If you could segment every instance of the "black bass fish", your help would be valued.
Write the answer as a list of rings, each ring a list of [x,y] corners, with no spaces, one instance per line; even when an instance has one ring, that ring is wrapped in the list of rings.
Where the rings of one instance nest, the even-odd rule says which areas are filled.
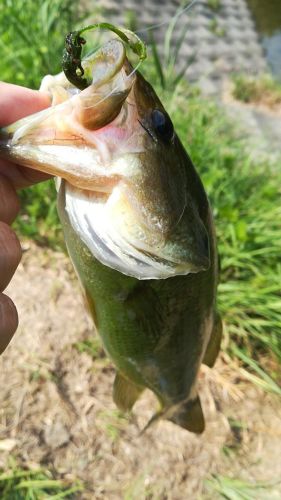
[[[102,339],[104,347],[117,369],[113,392],[114,401],[121,410],[130,410],[144,389],[149,388],[157,397],[161,406],[154,419],[165,418],[192,432],[201,433],[204,429],[204,419],[197,391],[197,376],[202,362],[212,367],[219,351],[221,335],[221,323],[215,309],[218,268],[215,235],[211,210],[201,181],[190,159],[176,134],[171,120],[153,89],[138,71],[133,71],[127,58],[124,43],[114,38],[83,62],[83,69],[91,78],[91,84],[82,90],[69,82],[63,73],[43,78],[41,90],[51,93],[53,100],[53,107],[25,118],[0,131],[0,154],[20,164],[61,177],[58,196],[58,209],[68,250],[85,292],[96,328]]]

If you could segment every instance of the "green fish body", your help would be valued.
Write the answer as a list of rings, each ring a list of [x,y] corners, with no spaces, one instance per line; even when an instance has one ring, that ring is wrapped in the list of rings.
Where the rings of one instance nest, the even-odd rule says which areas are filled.
[[[53,107],[19,121],[0,131],[0,154],[19,164],[61,177],[58,200],[59,213],[68,250],[84,290],[96,328],[102,339],[104,347],[117,369],[113,392],[116,404],[123,410],[130,410],[144,389],[149,388],[158,397],[160,409],[153,419],[166,418],[192,432],[203,432],[204,420],[197,391],[198,372],[202,361],[212,367],[219,351],[221,334],[221,323],[215,309],[218,268],[215,235],[210,207],[202,184],[191,161],[174,131],[172,122],[150,84],[137,72],[133,70],[127,59],[124,44],[113,39],[92,56],[83,61],[83,69],[92,83],[82,90],[75,88],[63,74],[45,77],[40,90],[48,91],[53,96]]]
[[[209,270],[185,276],[177,276],[159,280],[140,280],[123,274],[100,263],[92,254],[72,227],[65,209],[64,182],[62,182],[59,194],[58,207],[68,251],[81,282],[97,332],[101,337],[104,347],[117,369],[113,395],[116,404],[123,411],[130,410],[144,389],[148,388],[156,395],[161,405],[160,416],[167,418],[190,431],[198,433],[204,431],[204,420],[196,385],[198,372],[202,361],[212,367],[220,349],[221,333],[221,321],[215,310],[215,301],[218,269],[215,236],[210,209],[202,184],[199,191],[203,222],[208,231],[210,244],[211,264]],[[191,164],[187,156],[187,165]]]

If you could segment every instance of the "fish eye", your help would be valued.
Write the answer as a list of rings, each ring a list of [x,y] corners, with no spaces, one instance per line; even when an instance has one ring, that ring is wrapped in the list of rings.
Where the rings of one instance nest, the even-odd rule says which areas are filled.
[[[171,120],[168,114],[164,112],[157,109],[156,109],[152,111],[151,118],[153,128],[158,138],[163,141],[166,142],[170,141],[173,138],[174,134],[174,128]]]

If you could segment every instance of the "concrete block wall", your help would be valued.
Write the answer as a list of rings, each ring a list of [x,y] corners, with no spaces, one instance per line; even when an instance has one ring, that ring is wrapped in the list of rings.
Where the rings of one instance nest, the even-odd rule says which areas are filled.
[[[181,69],[191,57],[195,59],[186,72],[187,80],[197,84],[207,94],[220,94],[222,87],[222,82],[230,73],[239,72],[258,74],[265,72],[268,68],[255,26],[254,22],[245,0],[220,0],[220,5],[218,9],[213,9],[207,0],[197,0],[194,6],[178,17],[172,40],[174,44],[182,31],[187,26],[187,31],[180,51],[177,70]],[[104,17],[112,22],[122,25],[126,19],[126,12],[132,11],[140,34],[144,40],[148,40],[148,32],[144,29],[153,24],[167,22],[167,24],[153,30],[153,35],[157,42],[160,53],[163,52],[164,36],[170,22],[182,3],[176,0],[103,0],[100,5],[105,11]]]

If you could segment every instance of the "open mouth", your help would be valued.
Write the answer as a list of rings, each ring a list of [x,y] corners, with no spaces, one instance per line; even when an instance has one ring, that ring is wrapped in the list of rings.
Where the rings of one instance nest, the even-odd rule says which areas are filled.
[[[133,85],[135,77],[131,72],[131,68],[126,58],[125,46],[119,40],[115,39],[108,42],[89,58],[84,61],[85,73],[92,73],[92,85],[81,91],[70,84],[63,73],[54,77],[48,76],[43,79],[40,89],[51,94],[54,106],[34,115],[22,119],[0,131],[0,152],[19,164],[56,176],[61,177],[70,183],[81,188],[92,190],[108,190],[119,178],[105,166],[110,158],[110,153],[101,136],[101,131],[106,135],[106,127],[111,125],[122,112],[122,108]]]

